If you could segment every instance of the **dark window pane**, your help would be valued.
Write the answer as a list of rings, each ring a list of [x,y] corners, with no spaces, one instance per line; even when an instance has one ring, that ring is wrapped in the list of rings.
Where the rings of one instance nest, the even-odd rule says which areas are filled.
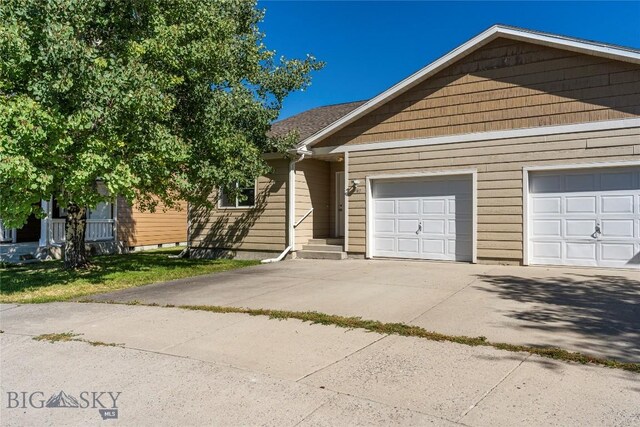
[[[220,202],[220,206],[223,207],[235,207],[235,200],[229,200],[226,193],[221,189],[220,188],[221,195]]]
[[[238,201],[238,206],[254,206],[255,202],[255,189],[253,188],[246,188],[241,190],[241,194],[244,196],[243,199]]]

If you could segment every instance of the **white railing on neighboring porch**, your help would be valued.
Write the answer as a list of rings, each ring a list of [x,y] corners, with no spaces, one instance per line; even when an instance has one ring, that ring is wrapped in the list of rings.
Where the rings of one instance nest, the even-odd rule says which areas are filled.
[[[86,219],[87,224],[85,236],[85,241],[101,241],[112,240],[114,237],[114,231],[115,219]],[[65,219],[52,219],[51,221],[52,243],[63,243],[65,239]]]
[[[13,242],[15,238],[15,229],[11,228],[5,228],[4,225],[0,219],[0,242],[4,243],[5,242]]]

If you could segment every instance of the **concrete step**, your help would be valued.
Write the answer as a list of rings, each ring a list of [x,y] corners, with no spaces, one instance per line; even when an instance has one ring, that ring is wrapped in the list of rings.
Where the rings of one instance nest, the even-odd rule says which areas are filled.
[[[296,257],[304,259],[321,259],[338,260],[342,260],[347,258],[346,252],[327,251],[307,250],[296,251]]]
[[[344,245],[344,239],[342,238],[316,238],[308,240],[308,244],[311,245]]]
[[[343,246],[341,245],[335,245],[315,244],[308,244],[302,246],[302,250],[309,251],[323,251],[342,252],[343,250]]]

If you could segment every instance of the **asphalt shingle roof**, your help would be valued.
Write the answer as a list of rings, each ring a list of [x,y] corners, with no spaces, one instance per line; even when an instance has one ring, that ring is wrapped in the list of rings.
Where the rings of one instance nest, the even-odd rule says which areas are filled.
[[[366,100],[325,106],[314,108],[303,112],[280,121],[273,123],[271,133],[276,136],[281,136],[286,134],[293,130],[297,131],[299,135],[298,141],[302,141],[345,115],[366,102]]]

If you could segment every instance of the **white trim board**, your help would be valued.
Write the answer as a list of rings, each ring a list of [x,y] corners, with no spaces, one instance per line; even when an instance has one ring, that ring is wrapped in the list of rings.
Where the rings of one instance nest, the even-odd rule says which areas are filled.
[[[428,172],[389,174],[366,175],[365,214],[365,258],[371,259],[373,250],[372,240],[373,228],[372,202],[373,198],[372,193],[372,181],[379,180],[396,180],[416,178],[423,178],[445,176],[470,175],[472,180],[472,258],[471,263],[477,264],[477,171],[476,167],[467,169],[456,169]]]
[[[324,138],[332,134],[386,102],[398,96],[455,62],[475,51],[483,46],[500,37],[514,40],[527,42],[611,59],[640,64],[640,51],[611,45],[566,37],[557,35],[499,25],[495,25],[398,83],[366,102],[362,105],[299,143],[297,148],[307,150]]]
[[[349,252],[349,206],[350,196],[348,193],[345,193],[343,212],[344,218],[344,240],[343,249],[345,252]],[[344,186],[345,192],[347,192],[349,188],[349,153],[348,151],[344,153]]]
[[[423,146],[493,140],[555,135],[572,133],[635,128],[640,128],[640,118],[625,119],[575,124],[515,129],[497,131],[473,133],[425,138],[368,143],[341,146],[314,148],[312,154],[321,155],[343,153],[347,151],[351,152]]]
[[[334,205],[334,235],[338,238],[344,236],[344,232],[340,235],[340,217],[342,217],[343,227],[345,226],[344,219],[345,208],[346,198],[346,190],[344,178],[344,171],[335,171],[334,174]],[[340,179],[342,181],[342,185],[343,189],[341,193],[340,189]],[[339,205],[342,200],[342,211],[341,213]]]
[[[621,167],[629,167],[640,166],[640,160],[634,160],[630,161],[593,162],[567,164],[559,165],[533,166],[523,166],[523,257],[522,263],[526,266],[530,265],[529,242],[529,172],[553,171],[574,170],[579,169],[595,169]]]

